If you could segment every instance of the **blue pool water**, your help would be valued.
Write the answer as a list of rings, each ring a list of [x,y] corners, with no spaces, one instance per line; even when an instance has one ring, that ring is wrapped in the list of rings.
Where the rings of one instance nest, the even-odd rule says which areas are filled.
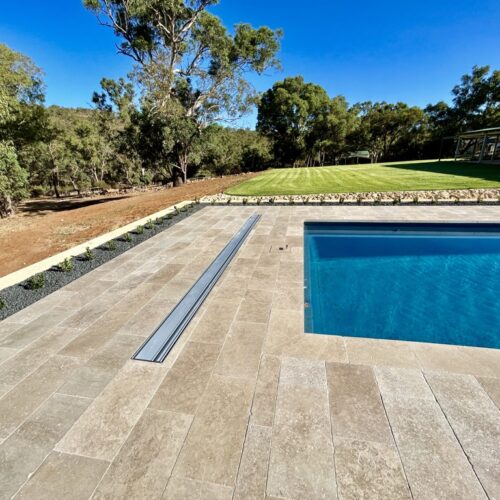
[[[305,278],[306,332],[358,337],[416,341],[496,348],[500,348],[500,225],[488,224],[435,224],[319,223],[305,223]]]

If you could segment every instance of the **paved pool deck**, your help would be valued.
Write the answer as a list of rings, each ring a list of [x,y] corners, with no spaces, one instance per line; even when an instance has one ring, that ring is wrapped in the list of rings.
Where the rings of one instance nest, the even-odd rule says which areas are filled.
[[[316,219],[500,221],[499,206],[328,207],[296,206],[209,206],[0,324],[0,498],[67,499],[105,498],[198,499],[361,499],[500,499],[500,350],[304,334],[303,271],[303,221]],[[163,365],[134,361],[129,359],[250,215],[259,212],[262,217]],[[284,244],[289,248],[283,253],[276,248]]]

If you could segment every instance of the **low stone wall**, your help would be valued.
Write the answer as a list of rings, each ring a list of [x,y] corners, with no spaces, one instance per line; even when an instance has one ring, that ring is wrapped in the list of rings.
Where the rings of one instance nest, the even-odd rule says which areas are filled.
[[[204,197],[201,201],[205,203],[218,204],[274,204],[343,204],[376,205],[380,204],[387,205],[412,204],[439,204],[448,205],[463,204],[467,205],[476,204],[500,204],[500,189],[490,188],[492,189],[446,190],[410,191],[395,191],[379,192],[322,194],[250,197],[242,196],[232,196],[222,193],[217,195]]]

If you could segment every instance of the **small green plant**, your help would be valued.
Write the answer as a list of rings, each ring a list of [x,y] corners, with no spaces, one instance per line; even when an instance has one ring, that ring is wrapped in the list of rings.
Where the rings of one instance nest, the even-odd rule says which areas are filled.
[[[154,224],[158,226],[163,224],[163,219],[161,218],[157,218],[154,220]]]
[[[6,306],[7,305],[5,300],[4,299],[0,297],[0,310],[4,309]]]
[[[289,204],[291,205],[295,204],[295,200],[293,196],[289,196],[288,199]]]
[[[123,240],[128,243],[132,242],[132,238],[131,234],[127,232],[123,237]]]
[[[374,202],[375,205],[380,205],[382,199],[380,194],[379,194],[375,197]]]
[[[228,198],[227,198],[226,202],[227,204],[231,204],[232,202],[232,198],[230,197]]]
[[[397,195],[395,196],[394,196],[392,201],[394,205],[397,205],[401,203],[401,196]]]
[[[144,226],[140,225],[138,227],[137,225],[136,232],[139,236],[140,235],[144,233]]]
[[[305,206],[306,205],[309,203],[310,198],[307,196],[303,197],[302,198],[302,202]]]
[[[178,206],[174,206],[174,215],[176,216],[180,214],[180,212],[178,208],[176,207]]]
[[[361,195],[357,195],[356,200],[357,204],[360,205],[361,205],[361,204],[363,201],[363,196]]]
[[[259,205],[261,205],[262,201],[262,200],[259,196],[256,200],[256,204]],[[499,196],[499,200],[500,202],[500,198]]]
[[[210,202],[211,205],[215,205],[216,201],[213,197]]]
[[[483,196],[480,194],[478,195],[476,200],[477,204],[480,204],[483,200]]]
[[[169,220],[173,218],[173,214],[171,213],[170,213],[166,215],[166,218]]]
[[[106,243],[106,250],[111,251],[112,251],[116,250],[117,246],[116,242],[113,240],[111,240]]]
[[[84,259],[87,261],[91,261],[96,257],[90,248],[91,247],[87,247],[84,254]]]
[[[187,212],[189,210],[187,209],[191,207],[189,206],[183,206],[182,208],[181,206],[180,212],[183,213]]]
[[[322,194],[319,198],[319,204],[322,205],[325,203],[325,198]]]
[[[149,230],[153,229],[154,225],[151,219],[149,220],[148,220],[144,227],[148,230]]]
[[[418,204],[419,200],[419,199],[418,195],[414,195],[412,200],[414,204]]]
[[[455,196],[454,198],[454,202],[455,204],[459,204],[461,200],[459,196]]]
[[[340,195],[338,199],[339,204],[343,204],[345,201],[345,197],[341,195]]]
[[[246,198],[242,198],[242,204],[245,205],[248,203],[248,199]]]
[[[201,203],[201,201],[199,197],[195,197],[194,201],[195,202],[193,203],[197,205]]]
[[[58,268],[60,271],[65,272],[71,272],[74,268],[74,264],[72,259],[68,257],[63,260],[63,261],[59,263]]]
[[[34,290],[43,288],[45,285],[45,276],[43,273],[39,273],[32,276],[28,279],[26,283],[26,287],[30,290]]]
[[[270,204],[274,204],[275,200],[275,199],[274,197],[270,197],[268,201]]]

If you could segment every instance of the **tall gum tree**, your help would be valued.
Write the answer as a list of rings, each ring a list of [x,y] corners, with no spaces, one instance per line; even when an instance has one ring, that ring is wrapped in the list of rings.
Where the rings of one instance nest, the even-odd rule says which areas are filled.
[[[231,34],[223,25],[220,19],[208,11],[219,0],[84,0],[84,5],[95,13],[100,23],[111,28],[120,39],[117,46],[118,52],[133,59],[135,63],[135,77],[143,90],[142,105],[154,117],[166,124],[164,134],[175,158],[174,181],[175,185],[186,182],[191,149],[205,127],[212,122],[233,119],[245,113],[255,101],[255,93],[244,77],[249,72],[263,73],[266,69],[280,67],[276,56],[280,46],[281,31],[263,27],[255,29],[248,24],[237,24]]]

